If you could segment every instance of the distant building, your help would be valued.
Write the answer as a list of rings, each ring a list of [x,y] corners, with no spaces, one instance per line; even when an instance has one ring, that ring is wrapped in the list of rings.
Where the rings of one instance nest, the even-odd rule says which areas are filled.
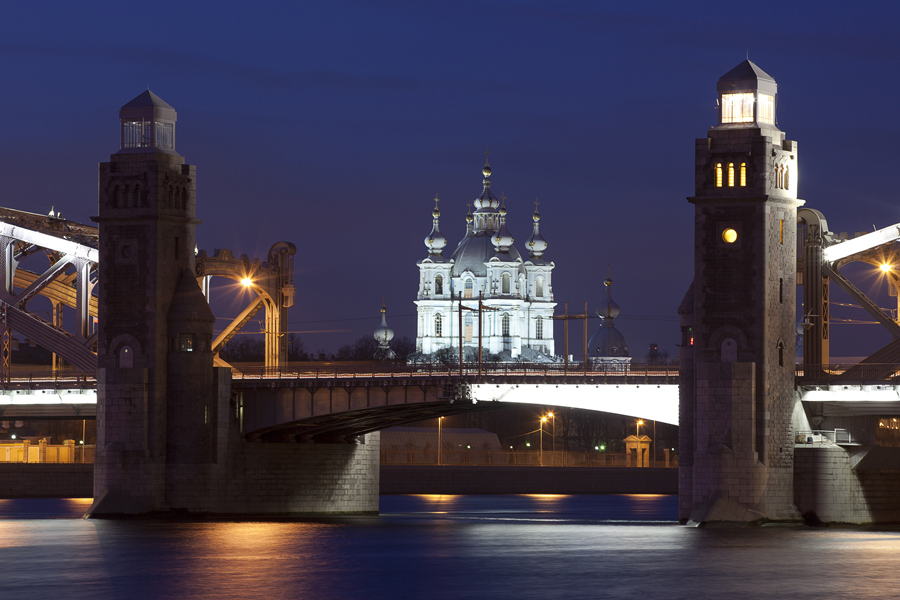
[[[532,235],[526,243],[530,255],[525,260],[513,244],[514,239],[506,227],[506,207],[491,192],[491,170],[487,163],[483,169],[483,192],[474,201],[475,210],[466,216],[466,234],[448,259],[442,255],[448,240],[440,233],[437,200],[433,213],[433,230],[425,240],[429,255],[418,263],[420,274],[416,304],[418,315],[416,347],[418,352],[429,354],[447,348],[459,348],[460,336],[464,347],[477,349],[479,341],[479,297],[483,303],[481,314],[481,341],[483,350],[494,354],[507,353],[513,358],[529,351],[552,356],[555,351],[552,320],[555,304],[552,291],[551,272],[555,265],[543,258],[547,243],[539,233],[540,216],[535,206]],[[464,308],[460,327],[460,298]]]
[[[611,297],[611,291],[612,279],[608,276],[604,282],[606,298],[599,303],[596,310],[597,314],[602,320],[601,327],[591,337],[588,342],[588,359],[592,367],[608,370],[625,371],[630,364],[631,359],[625,338],[614,326],[613,321],[620,313],[620,307]]]

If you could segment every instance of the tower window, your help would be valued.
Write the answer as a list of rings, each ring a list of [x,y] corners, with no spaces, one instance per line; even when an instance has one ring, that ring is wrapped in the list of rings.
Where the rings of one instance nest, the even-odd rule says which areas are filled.
[[[746,163],[741,163],[740,168],[740,187],[746,187],[746,180],[747,170]]]
[[[180,333],[178,336],[178,350],[182,352],[194,352],[196,344],[195,334],[191,333]]]
[[[122,121],[122,144],[123,148],[144,148],[149,146],[151,135],[151,121],[139,120],[141,121]]]
[[[541,298],[544,296],[544,278],[541,276],[537,276],[535,283],[535,293],[536,297]]]
[[[471,342],[473,338],[473,320],[471,316],[467,316],[464,321],[464,338],[466,342]]]
[[[728,187],[734,187],[735,183],[735,176],[734,163],[728,163]]]
[[[774,97],[770,95],[760,93],[758,96],[758,121],[762,123],[774,124]]]
[[[501,321],[501,331],[503,337],[510,337],[510,317],[508,313],[503,313]]]
[[[790,179],[789,172],[789,166],[786,165],[784,168],[783,185],[784,189],[786,190],[790,189],[789,180]]]
[[[174,124],[168,123],[156,122],[156,132],[155,145],[157,148],[170,149],[174,149]]]
[[[723,183],[723,177],[722,164],[718,162],[715,167],[716,187],[722,187]]]
[[[464,298],[470,299],[473,298],[474,286],[474,282],[470,279],[465,281],[464,288]]]
[[[141,189],[139,185],[136,185],[134,192],[134,207],[142,207],[143,205],[141,194]]]
[[[436,275],[434,281],[434,295],[443,295],[443,279],[441,275]]]
[[[501,280],[501,294],[510,294],[510,288],[511,278],[509,272],[503,272]]]
[[[753,111],[754,97],[754,93],[739,93],[735,94],[722,94],[721,120],[723,124],[730,123],[752,123],[754,119]]]
[[[535,335],[536,339],[543,339],[543,319],[539,317],[536,321]]]
[[[442,318],[440,314],[435,316],[434,324],[435,322],[435,337],[439,338],[442,337]]]

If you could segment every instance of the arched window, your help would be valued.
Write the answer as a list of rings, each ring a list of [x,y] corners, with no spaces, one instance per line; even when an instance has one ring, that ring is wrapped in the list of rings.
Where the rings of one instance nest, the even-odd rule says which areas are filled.
[[[120,348],[118,355],[119,368],[133,368],[133,351],[131,347],[126,345]]]
[[[131,205],[131,198],[130,189],[128,186],[124,186],[123,201],[122,207],[129,208]]]
[[[780,165],[776,165],[775,173],[776,179],[775,187],[780,189],[783,185],[782,180],[782,168]]]
[[[473,319],[471,315],[467,315],[464,319],[464,340],[467,342],[471,342],[473,338]]]
[[[543,319],[539,317],[536,321],[535,335],[536,339],[543,339]]]
[[[722,163],[717,163],[715,167],[716,187],[722,187],[723,183],[723,178]]]
[[[509,272],[503,272],[501,280],[501,294],[509,294],[510,290],[511,278]]]
[[[439,295],[437,296],[443,295],[443,279],[441,275],[436,275],[434,281],[434,295]]]
[[[538,276],[535,281],[535,296],[539,298],[544,297],[544,279],[542,276]]]
[[[728,187],[734,187],[735,183],[735,176],[734,163],[728,163]]]
[[[464,288],[464,298],[474,298],[474,284],[473,280],[469,279],[465,281]]]
[[[111,203],[111,208],[119,208],[121,201],[120,195],[121,197],[121,191],[118,185],[114,189],[112,194]]]
[[[737,342],[732,338],[726,338],[721,342],[720,351],[721,362],[726,363],[732,363],[737,361]]]
[[[789,180],[790,179],[789,172],[789,166],[785,166],[784,168],[783,185],[784,189],[786,190],[790,189]]]
[[[187,210],[187,201],[188,197],[187,188],[183,187],[181,191],[181,204],[180,208],[183,210]]]
[[[740,187],[746,187],[746,182],[747,168],[746,163],[741,163],[740,168]]]
[[[508,313],[503,313],[501,321],[501,333],[503,337],[510,337],[510,317]]]
[[[784,359],[785,343],[782,338],[777,341],[778,361],[779,366],[784,367]]]
[[[435,337],[442,338],[442,316],[439,314],[437,314],[434,321],[435,325]]]
[[[144,206],[141,195],[141,189],[139,185],[136,185],[134,192],[134,207],[140,207]]]

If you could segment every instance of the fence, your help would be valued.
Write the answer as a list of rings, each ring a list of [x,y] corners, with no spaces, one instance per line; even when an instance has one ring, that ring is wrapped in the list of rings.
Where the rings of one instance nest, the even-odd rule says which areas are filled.
[[[0,463],[52,463],[56,464],[75,463],[94,463],[95,445],[76,445],[74,440],[66,440],[65,444],[57,445],[49,444],[43,439],[35,443],[30,440],[24,440],[20,442],[8,442],[0,443]]]
[[[441,465],[490,466],[544,466],[567,467],[627,467],[633,465],[633,458],[624,453],[599,452],[595,453],[581,452],[552,451],[536,452],[532,451],[520,452],[477,450],[443,450],[438,458],[437,450],[418,450],[381,448],[381,465],[438,465],[439,459]],[[650,461],[650,467],[677,467],[677,457],[667,455],[665,459]]]

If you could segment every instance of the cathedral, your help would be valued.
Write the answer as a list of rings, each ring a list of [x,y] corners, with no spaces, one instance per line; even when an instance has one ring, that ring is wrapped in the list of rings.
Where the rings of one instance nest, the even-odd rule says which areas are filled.
[[[417,263],[420,274],[416,304],[418,316],[416,345],[418,353],[429,354],[447,348],[469,347],[475,350],[480,346],[485,354],[504,354],[504,358],[525,357],[532,360],[540,355],[554,356],[553,323],[554,302],[551,281],[554,264],[543,259],[547,244],[539,232],[539,215],[536,202],[533,217],[533,232],[526,244],[529,253],[526,260],[515,247],[513,238],[506,226],[506,207],[491,192],[491,169],[486,161],[483,171],[483,191],[474,201],[475,213],[470,210],[466,217],[466,233],[448,259],[443,253],[448,241],[439,230],[440,212],[435,201],[432,232],[424,239],[429,255]]]

